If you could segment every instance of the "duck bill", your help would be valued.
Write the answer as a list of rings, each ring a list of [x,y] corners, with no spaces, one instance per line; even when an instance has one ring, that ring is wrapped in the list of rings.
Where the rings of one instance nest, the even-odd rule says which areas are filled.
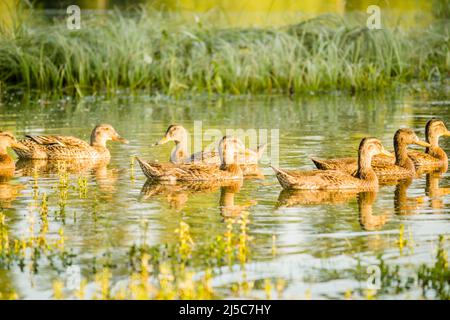
[[[13,148],[25,151],[29,151],[29,148],[24,145],[23,144],[19,142],[16,142],[12,144],[12,146]]]
[[[170,141],[170,139],[166,136],[162,138],[162,139],[155,143],[155,145],[162,145]]]
[[[450,137],[450,132],[448,129],[444,134],[444,136]]]
[[[419,146],[426,147],[431,147],[431,144],[428,143],[424,141],[418,140],[413,143]]]
[[[127,144],[130,142],[126,139],[125,139],[119,135],[118,135],[114,137],[113,136],[112,140],[118,142],[125,144]]]

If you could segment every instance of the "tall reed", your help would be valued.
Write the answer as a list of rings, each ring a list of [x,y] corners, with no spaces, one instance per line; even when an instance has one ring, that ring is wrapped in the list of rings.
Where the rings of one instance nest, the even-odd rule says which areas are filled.
[[[357,19],[346,19],[331,15],[322,16],[283,28],[260,29],[256,28],[219,28],[200,22],[187,22],[164,13],[142,9],[132,16],[117,12],[104,16],[83,18],[81,30],[67,30],[64,20],[45,24],[38,19],[29,18],[10,32],[2,31],[0,35],[0,87],[7,88],[15,87],[82,94],[104,90],[113,92],[119,89],[144,90],[172,95],[187,93],[247,94],[252,93],[289,93],[305,91],[344,90],[360,91],[381,89],[413,80],[442,80],[448,77],[450,61],[449,44],[449,23],[436,23],[423,31],[394,29],[368,30],[363,22]]]

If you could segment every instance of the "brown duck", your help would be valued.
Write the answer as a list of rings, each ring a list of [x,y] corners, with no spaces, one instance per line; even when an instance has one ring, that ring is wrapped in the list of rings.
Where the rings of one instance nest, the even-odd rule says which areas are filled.
[[[13,134],[9,133],[11,132],[0,131],[0,176],[7,177],[14,175],[15,167],[15,163],[13,159],[7,152],[7,148],[14,148],[14,150],[28,151],[27,147],[21,143],[17,141]]]
[[[412,177],[416,174],[414,163],[409,157],[407,147],[411,144],[415,144],[420,146],[429,147],[430,144],[419,139],[412,129],[398,129],[394,136],[395,163],[392,163],[391,157],[377,157],[372,160],[372,167],[377,176],[383,180],[396,179],[400,179]],[[321,160],[313,158],[312,160],[318,169],[325,170],[338,170],[344,172],[355,175],[358,168],[358,163],[356,158],[342,158],[325,160]]]
[[[147,178],[152,180],[176,182],[177,181],[217,181],[242,179],[243,175],[241,168],[236,162],[237,156],[239,152],[244,152],[243,148],[236,137],[224,136],[221,140],[218,147],[221,164],[220,166],[201,164],[179,164],[167,163],[163,164],[146,162],[136,157],[137,160],[143,172]]]
[[[161,145],[174,140],[175,146],[170,157],[170,162],[175,164],[186,163],[199,163],[220,165],[220,157],[218,152],[214,151],[202,151],[189,155],[187,147],[188,139],[188,134],[186,130],[183,126],[176,124],[172,124],[168,128],[163,138],[155,144],[157,145]],[[239,139],[238,143],[242,144],[241,151],[238,155],[236,162],[239,164],[257,164],[260,159],[261,158],[266,147],[266,144],[260,145],[256,151],[245,148]]]
[[[377,176],[372,168],[371,164],[373,156],[380,154],[391,155],[384,148],[379,140],[375,138],[364,138],[360,144],[358,152],[358,165],[357,172],[354,176],[345,172],[336,170],[293,171],[288,171],[272,167],[276,174],[278,180],[282,187],[286,189],[311,190],[347,190],[352,189],[364,191],[365,190],[378,190],[378,180]]]
[[[425,129],[425,133],[426,141],[431,145],[427,147],[425,152],[413,151],[409,152],[408,154],[416,166],[433,167],[448,167],[448,157],[444,150],[439,146],[439,139],[441,136],[450,137],[450,131],[446,127],[443,121],[438,119],[432,119],[427,122]]]
[[[90,144],[80,139],[70,136],[48,135],[50,136],[39,136],[27,135],[25,139],[19,141],[28,148],[25,150],[12,147],[21,159],[47,159],[51,160],[62,159],[110,159],[110,153],[106,146],[107,141],[117,141],[123,143],[128,143],[128,141],[120,136],[112,126],[108,124],[100,124],[95,127],[91,133]]]

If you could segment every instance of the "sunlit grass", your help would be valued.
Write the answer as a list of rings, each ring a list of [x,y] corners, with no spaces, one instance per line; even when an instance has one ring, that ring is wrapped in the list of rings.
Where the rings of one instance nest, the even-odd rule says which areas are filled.
[[[2,33],[0,39],[0,83],[2,88],[15,87],[82,94],[93,91],[144,90],[172,95],[187,93],[234,94],[316,91],[341,89],[355,91],[382,89],[414,79],[440,81],[448,75],[450,61],[448,24],[439,22],[420,32],[416,30],[407,31],[386,29],[367,30],[364,19],[345,19],[335,16],[323,16],[284,28],[260,29],[218,29],[200,21],[187,23],[161,13],[142,10],[132,16],[116,13],[104,17],[84,18],[82,30],[72,31],[67,29],[64,21],[52,24],[34,23],[32,18],[22,22],[14,33]]]

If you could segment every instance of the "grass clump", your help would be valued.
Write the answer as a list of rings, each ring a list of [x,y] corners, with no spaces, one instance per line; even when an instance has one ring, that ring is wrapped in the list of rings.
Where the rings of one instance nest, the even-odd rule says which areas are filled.
[[[81,94],[105,90],[111,92],[124,88],[132,90],[144,90],[171,95],[206,93],[214,94],[291,93],[304,91],[343,90],[361,91],[385,88],[399,82],[406,82],[414,79],[425,80],[443,80],[448,73],[450,61],[448,24],[444,21],[419,32],[415,30],[407,31],[396,29],[368,30],[365,26],[365,20],[349,19],[326,15],[283,28],[255,29],[232,28],[224,29],[205,24],[200,20],[196,22],[187,22],[168,14],[141,9],[134,14],[114,13],[105,16],[85,17],[80,30],[67,30],[65,20],[48,23],[36,23],[37,14],[33,14],[11,32],[2,31],[0,37],[0,87],[38,89]]]

